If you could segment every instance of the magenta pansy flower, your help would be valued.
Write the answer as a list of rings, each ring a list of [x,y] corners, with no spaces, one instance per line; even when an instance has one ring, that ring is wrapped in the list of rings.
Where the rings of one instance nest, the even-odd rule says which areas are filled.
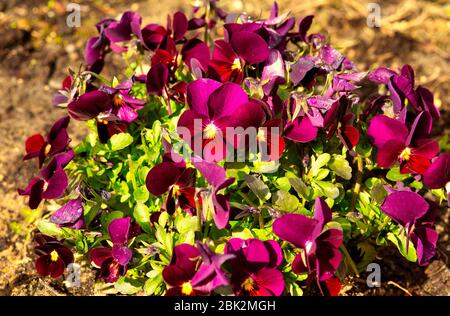
[[[236,295],[255,296],[279,296],[283,294],[285,286],[283,275],[277,268],[283,260],[282,250],[276,241],[272,240],[264,241],[257,239],[251,239],[243,240],[239,238],[232,238],[227,243],[225,247],[225,253],[235,255],[235,257],[228,262],[232,271],[231,279],[232,289]]]
[[[315,205],[314,218],[298,214],[287,214],[275,220],[273,224],[273,232],[281,239],[289,242],[303,251],[295,257],[292,268],[293,272],[298,273],[314,273],[319,281],[325,281],[333,277],[341,261],[342,255],[338,249],[343,240],[343,234],[342,230],[335,228],[325,228],[325,224],[331,221],[332,215],[331,211],[327,204],[320,198],[316,198]]]
[[[112,248],[101,247],[92,249],[90,256],[91,261],[98,267],[100,268],[100,276],[105,282],[112,283],[116,282],[120,276],[125,275],[129,263],[132,257],[132,251],[128,247],[128,242],[131,232],[131,218],[129,217],[123,218],[115,219],[108,225],[108,231],[110,239],[113,244]]]
[[[70,200],[60,208],[51,215],[50,221],[56,224],[60,227],[65,227],[73,229],[81,229],[85,228],[84,210],[81,198]]]
[[[430,207],[429,203],[417,193],[409,191],[395,191],[386,197],[380,209],[396,222],[405,228],[406,240],[406,249],[409,249],[408,245],[410,238],[416,248],[419,265],[427,265],[436,252],[436,245],[438,238],[438,233],[434,230],[435,211],[434,207]]]
[[[376,115],[370,122],[367,133],[369,137],[378,150],[377,157],[377,163],[382,167],[389,168],[396,162],[400,162],[400,169],[402,173],[415,173],[422,174],[426,171],[430,164],[430,160],[438,154],[439,150],[438,144],[434,139],[427,138],[431,130],[431,120],[428,112],[421,112],[416,118],[409,129],[401,122],[384,115]]]

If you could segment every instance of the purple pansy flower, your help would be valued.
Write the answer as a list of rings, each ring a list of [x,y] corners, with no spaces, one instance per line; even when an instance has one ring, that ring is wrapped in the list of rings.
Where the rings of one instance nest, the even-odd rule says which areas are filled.
[[[436,252],[436,245],[438,238],[438,234],[434,229],[435,207],[430,207],[429,203],[417,193],[409,191],[395,191],[386,197],[380,209],[396,222],[405,228],[406,238],[406,252],[409,248],[409,240],[410,238],[416,248],[419,265],[427,265]]]
[[[130,216],[125,218],[115,219],[109,225],[108,230],[111,241],[113,244],[112,248],[103,248],[105,247],[91,249],[90,257],[91,261],[98,267],[100,267],[100,277],[109,283],[113,283],[117,281],[119,277],[125,275],[127,270],[127,266],[131,260],[132,256],[132,251],[128,247],[128,241],[131,233],[131,220]]]
[[[285,286],[283,275],[277,268],[283,260],[282,250],[275,240],[262,241],[257,239],[251,239],[243,240],[239,238],[232,238],[227,243],[225,247],[225,253],[235,255],[235,258],[230,260],[229,262],[232,273],[231,278],[231,282],[233,290],[236,295],[263,296],[279,296],[283,294]]]
[[[56,121],[51,128],[48,133],[46,139],[40,134],[36,134],[31,136],[26,140],[25,144],[26,150],[26,154],[23,158],[23,160],[27,160],[35,157],[39,157],[39,166],[41,167],[46,157],[50,157],[65,150],[70,142],[70,139],[67,132],[67,128],[70,120],[70,116],[65,116]]]
[[[94,37],[89,38],[86,44],[84,54],[84,58],[87,65],[87,69],[96,73],[100,73],[103,67],[104,63],[104,59],[107,52],[109,48],[110,43],[109,39],[105,35],[105,31],[110,24],[116,21],[113,19],[105,19],[96,24],[99,35]]]
[[[304,215],[296,214],[287,214],[276,220],[273,224],[273,232],[281,239],[287,241],[303,251],[295,257],[292,268],[293,272],[298,273],[312,273],[314,270],[318,281],[325,281],[333,277],[341,261],[342,255],[338,249],[343,240],[343,234],[342,230],[335,228],[324,228],[326,223],[332,220],[332,213],[326,202],[316,197],[315,204],[314,218],[310,218]]]
[[[226,156],[228,146],[238,147],[236,139],[227,139],[226,130],[227,127],[241,127],[246,128],[251,126],[258,127],[265,121],[266,114],[258,101],[249,100],[247,94],[239,85],[229,82],[224,84],[210,79],[199,79],[190,83],[187,88],[187,102],[190,108],[182,114],[178,122],[178,130],[185,141],[189,143],[195,154],[209,161],[218,161],[223,160]],[[180,128],[186,129],[190,133],[183,133]]]
[[[55,199],[61,197],[68,185],[68,178],[64,170],[64,168],[74,156],[74,151],[71,150],[66,153],[61,153],[54,156],[47,166],[46,166],[40,170],[40,176],[33,178],[25,189],[19,189],[18,191],[19,195],[25,196],[29,196],[29,207],[35,210],[43,199]]]
[[[188,244],[181,244],[174,247],[172,257],[169,265],[165,267],[162,273],[164,281],[171,287],[166,292],[166,296],[199,296],[210,295],[214,289],[221,286],[228,285],[228,281],[221,269],[222,264],[233,257],[228,255],[218,255],[211,252],[207,246],[199,243],[197,248]]]
[[[84,211],[81,198],[70,200],[64,205],[56,211],[53,214],[50,218],[50,221],[56,224],[60,227],[67,227],[73,229],[81,229],[85,228]]]
[[[135,120],[138,116],[135,110],[140,110],[145,105],[145,101],[133,97],[129,94],[131,90],[133,83],[132,79],[128,79],[115,87],[103,86],[99,88],[99,91],[103,91],[110,95],[112,103],[112,114],[116,116],[120,120],[129,123]]]
[[[120,21],[112,21],[105,30],[105,35],[109,40],[111,49],[115,52],[120,53],[126,51],[127,47],[123,47],[116,44],[117,43],[123,42],[131,40],[133,34],[139,39],[141,38],[141,28],[140,30],[142,20],[141,16],[137,12],[127,11],[122,14]]]
[[[166,209],[169,214],[174,214],[177,203],[178,202],[179,207],[188,212],[192,215],[195,214],[196,207],[195,198],[196,194],[195,190],[196,170],[193,168],[187,168],[185,163],[179,155],[168,153],[164,155],[162,163],[158,164],[151,169],[147,175],[146,182],[147,188],[149,192],[156,196],[169,192],[166,201]],[[171,155],[175,155],[180,159],[177,159],[178,162],[174,162]]]
[[[222,229],[227,226],[229,218],[230,208],[228,200],[228,196],[218,193],[223,189],[231,185],[235,180],[235,178],[227,178],[225,169],[214,163],[209,162],[193,157],[193,163],[194,165],[210,185],[210,197],[212,200],[212,204],[214,208],[212,215],[217,228]]]
[[[370,122],[367,133],[378,150],[377,157],[377,163],[384,168],[390,168],[397,160],[400,164],[402,173],[415,173],[422,174],[426,171],[430,164],[430,160],[439,152],[439,147],[436,141],[427,137],[431,130],[431,118],[427,112],[421,112],[415,119],[409,130],[403,123],[384,115],[376,115]]]
[[[65,246],[59,241],[55,238],[51,236],[45,235],[39,233],[35,235],[35,240],[37,244],[34,249],[35,253],[39,256],[35,263],[35,267],[38,273],[42,276],[50,276],[53,278],[57,278],[63,275],[65,269],[69,264],[74,262],[74,258],[73,254],[70,249]]]

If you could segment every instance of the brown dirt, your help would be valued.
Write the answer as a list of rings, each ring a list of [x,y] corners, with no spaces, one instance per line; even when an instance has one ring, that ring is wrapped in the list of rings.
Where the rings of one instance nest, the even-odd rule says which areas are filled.
[[[95,32],[94,25],[98,19],[108,16],[114,16],[127,9],[139,10],[144,17],[144,23],[152,21],[163,23],[167,14],[177,9],[187,9],[186,1],[178,0],[102,1],[74,1],[82,5],[82,27],[78,29],[68,28],[65,23],[66,5],[69,1],[26,0],[8,0],[0,2],[0,98],[1,102],[0,111],[0,217],[0,295],[93,295],[94,274],[87,269],[82,270],[82,288],[75,291],[66,289],[60,280],[50,280],[37,277],[34,271],[32,250],[30,239],[35,215],[46,210],[38,210],[30,215],[26,208],[25,200],[17,195],[16,187],[24,187],[37,168],[33,163],[23,163],[21,159],[24,150],[23,141],[31,134],[46,131],[54,120],[64,114],[50,106],[51,94],[57,89],[65,75],[68,65],[77,70],[82,59],[83,42]],[[442,131],[449,134],[449,76],[446,72],[450,65],[449,7],[444,7],[445,1],[382,1],[382,28],[376,29],[366,27],[367,1],[313,0],[279,0],[280,10],[289,9],[298,17],[315,12],[317,25],[313,29],[328,32],[332,43],[343,49],[349,58],[357,62],[361,69],[383,64],[394,68],[409,62],[417,71],[418,81],[432,89],[443,111]],[[448,208],[442,215],[437,228],[441,231],[438,256],[428,267],[422,268],[407,262],[397,254],[396,250],[386,249],[378,254],[382,270],[382,288],[368,289],[365,283],[365,275],[348,280],[342,293],[348,295],[450,295],[449,244],[448,240],[449,214]],[[226,6],[234,11],[244,10],[257,15],[267,13],[271,3],[267,0],[222,0]],[[82,128],[72,128],[71,135],[76,142],[83,136]]]

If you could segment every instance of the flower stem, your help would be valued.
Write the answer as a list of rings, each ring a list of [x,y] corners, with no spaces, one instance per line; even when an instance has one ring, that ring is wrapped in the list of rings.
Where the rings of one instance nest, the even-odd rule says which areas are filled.
[[[354,211],[357,199],[359,195],[361,188],[362,182],[363,176],[362,178],[363,172],[363,162],[362,158],[359,154],[355,157],[357,164],[357,169],[356,180],[353,191],[353,194],[349,210],[350,212]]]
[[[349,253],[344,245],[345,244],[341,244],[341,245],[339,248],[341,251],[345,256],[351,268],[356,276],[359,277],[359,273],[355,263],[351,257]]]

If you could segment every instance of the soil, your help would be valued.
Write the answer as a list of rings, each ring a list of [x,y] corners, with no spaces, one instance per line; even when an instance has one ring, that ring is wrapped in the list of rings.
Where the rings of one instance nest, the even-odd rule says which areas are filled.
[[[31,238],[34,220],[44,209],[30,213],[26,207],[26,200],[18,196],[16,188],[25,186],[37,169],[33,162],[23,162],[24,140],[31,134],[45,132],[56,119],[64,114],[50,105],[51,96],[67,73],[67,68],[78,69],[82,60],[84,41],[95,33],[94,24],[102,18],[116,16],[127,9],[138,10],[144,17],[144,23],[155,22],[164,23],[167,14],[181,8],[188,12],[186,1],[178,0],[157,0],[70,1],[82,4],[81,28],[69,28],[66,24],[66,6],[69,1],[25,0],[5,0],[0,2],[0,104],[0,222],[0,295],[93,295],[94,273],[83,267],[82,276],[82,287],[76,290],[66,288],[61,280],[53,280],[39,277],[35,274]],[[409,62],[417,71],[417,80],[435,91],[436,103],[441,105],[442,116],[440,132],[449,134],[450,109],[449,76],[445,72],[450,66],[449,46],[448,7],[444,8],[445,1],[384,1],[382,9],[382,26],[378,29],[366,26],[367,1],[341,1],[335,0],[313,1],[279,0],[280,10],[290,9],[297,17],[316,12],[317,31],[327,31],[333,44],[343,49],[349,58],[358,62],[358,66],[363,69],[383,64],[394,68]],[[438,254],[428,267],[420,267],[403,259],[394,248],[382,249],[377,258],[382,270],[382,286],[378,288],[368,288],[365,281],[366,275],[346,279],[341,295],[450,295],[449,242],[449,209],[444,209],[437,226],[440,233]],[[234,11],[244,10],[257,16],[268,12],[271,2],[267,0],[222,0],[227,7]],[[76,144],[83,136],[84,129],[80,125],[72,124],[70,134]],[[106,69],[106,76],[114,70],[117,61],[112,61],[113,67]]]

